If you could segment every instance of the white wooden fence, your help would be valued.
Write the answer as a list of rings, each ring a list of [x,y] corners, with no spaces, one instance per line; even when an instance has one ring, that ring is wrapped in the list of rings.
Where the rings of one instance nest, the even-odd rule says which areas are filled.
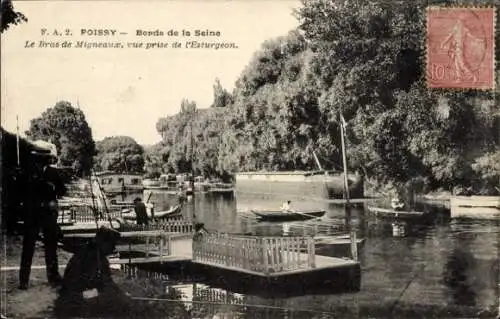
[[[127,224],[123,224],[119,230],[126,231],[151,231],[155,230],[162,231],[169,233],[192,234],[194,231],[193,221],[182,219],[180,220],[168,220],[156,222],[152,222],[147,225]]]
[[[228,267],[244,269],[267,274],[272,273],[315,268],[315,254],[314,241],[312,237],[266,237],[236,236],[224,234],[210,234],[201,236],[198,240],[193,240],[193,261],[203,263],[214,264]]]
[[[70,222],[75,223],[86,223],[95,222],[97,216],[97,221],[106,221],[110,217],[113,219],[117,218],[121,218],[121,208],[109,208],[109,213],[96,210],[91,206],[86,204],[74,204],[70,205],[59,206],[58,223],[66,223]]]

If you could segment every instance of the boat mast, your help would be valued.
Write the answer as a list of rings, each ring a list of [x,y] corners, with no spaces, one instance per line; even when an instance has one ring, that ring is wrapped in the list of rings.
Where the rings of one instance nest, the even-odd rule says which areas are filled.
[[[192,109],[192,112],[190,122],[190,136],[191,152],[190,157],[191,167],[191,177],[190,181],[192,201],[192,217],[193,221],[196,220],[196,203],[195,198],[194,177],[194,166],[193,162],[194,158],[194,149],[193,128],[193,123],[196,111],[196,109]]]
[[[194,109],[193,111],[190,123],[190,136],[191,152],[190,157],[191,167],[191,176],[190,183],[193,199],[194,197],[194,167],[193,163],[194,157],[194,148],[193,129],[193,122],[195,114],[196,111]]]
[[[346,123],[342,115],[343,114],[340,114],[341,124],[340,122],[341,133],[342,155],[343,159],[344,181],[344,191],[346,203],[346,207],[348,211],[349,208],[349,189],[347,171],[346,149],[345,142],[345,135],[344,137],[346,127]]]
[[[340,114],[340,119],[341,139],[342,151],[343,163],[344,177],[345,211],[347,222],[347,227],[348,227],[351,246],[351,253],[353,260],[358,260],[358,258],[356,232],[353,228],[351,224],[350,204],[349,188],[347,172],[347,163],[346,154],[345,137],[346,127],[347,125],[341,113]]]

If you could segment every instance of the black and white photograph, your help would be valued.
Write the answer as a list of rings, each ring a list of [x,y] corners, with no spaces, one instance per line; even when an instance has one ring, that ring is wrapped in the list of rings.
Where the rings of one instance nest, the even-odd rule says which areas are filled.
[[[0,318],[191,318],[202,319],[451,318],[500,318],[500,1],[493,0],[0,0],[1,198]]]

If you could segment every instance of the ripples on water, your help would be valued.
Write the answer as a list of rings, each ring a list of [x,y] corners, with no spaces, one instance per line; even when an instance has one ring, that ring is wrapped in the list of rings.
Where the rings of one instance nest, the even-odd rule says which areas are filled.
[[[450,219],[447,211],[428,206],[420,208],[432,211],[432,218],[424,221],[394,223],[394,220],[371,217],[362,206],[352,210],[351,222],[358,229],[358,237],[366,239],[358,254],[362,267],[362,279],[361,290],[356,293],[313,294],[288,298],[266,298],[256,295],[243,295],[187,279],[182,282],[169,280],[168,276],[136,271],[135,278],[150,277],[150,285],[160,285],[162,290],[176,292],[176,296],[195,317],[208,318],[276,318],[325,318],[372,317],[385,318],[392,313],[397,317],[452,318],[490,316],[498,309],[498,239],[500,228],[498,220]],[[199,194],[184,207],[184,215],[204,222],[208,230],[244,234],[279,236],[325,234],[332,234],[346,229],[347,220],[342,206],[319,202],[303,200],[292,203],[296,209],[325,209],[328,213],[319,221],[312,221],[288,223],[271,223],[257,222],[247,211],[252,208],[278,208],[283,200],[268,198],[207,195]],[[157,210],[165,209],[176,200],[171,195],[155,193],[150,197]],[[330,246],[316,248],[318,254],[332,256],[345,256],[346,252]]]

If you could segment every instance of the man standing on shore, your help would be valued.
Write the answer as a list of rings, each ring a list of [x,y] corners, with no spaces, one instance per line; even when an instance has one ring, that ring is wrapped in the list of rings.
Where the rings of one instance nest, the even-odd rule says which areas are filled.
[[[65,193],[65,188],[56,170],[50,166],[56,159],[54,152],[47,154],[41,154],[34,152],[33,157],[33,164],[28,173],[28,177],[26,182],[24,206],[25,210],[24,215],[24,235],[19,277],[19,288],[24,290],[28,288],[31,266],[36,243],[38,239],[40,230],[42,231],[44,244],[46,269],[48,281],[53,286],[58,286],[61,282],[61,277],[58,271],[57,246],[57,241],[59,232],[57,222],[58,213],[57,198],[61,196]]]
[[[149,224],[148,220],[147,209],[145,205],[142,201],[141,198],[137,197],[134,201],[134,210],[136,214],[136,217],[137,225],[142,225],[146,226]]]

